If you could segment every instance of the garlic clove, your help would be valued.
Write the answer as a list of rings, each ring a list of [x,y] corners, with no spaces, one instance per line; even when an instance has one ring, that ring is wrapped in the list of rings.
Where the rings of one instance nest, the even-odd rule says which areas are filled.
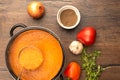
[[[72,53],[77,55],[81,53],[83,49],[83,44],[81,42],[77,41],[72,41],[70,45],[69,44],[69,49]]]

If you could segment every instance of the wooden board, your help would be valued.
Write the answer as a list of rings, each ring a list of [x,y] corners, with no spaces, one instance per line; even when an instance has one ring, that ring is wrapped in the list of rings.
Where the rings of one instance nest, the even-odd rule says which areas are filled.
[[[33,19],[27,14],[26,9],[27,5],[31,0],[0,0],[0,80],[12,80],[12,79],[9,74],[5,64],[5,50],[8,42],[10,38],[9,32],[12,26],[18,23],[22,23],[28,26],[42,26],[50,29],[56,33],[60,38],[65,51],[65,62],[64,69],[68,64],[69,62],[74,61],[79,62],[77,63],[81,64],[80,58],[80,54],[79,56],[72,55],[68,48],[68,47],[71,42],[76,39],[76,35],[79,31],[80,30],[86,26],[94,26],[94,27],[97,31],[97,36],[96,41],[94,45],[89,47],[89,51],[98,50],[100,50],[102,53],[103,54],[99,57],[97,62],[102,65],[109,64],[120,64],[120,0],[39,0],[44,4],[45,8],[45,13],[44,17],[38,20]],[[81,14],[81,21],[77,28],[76,28],[72,30],[67,30],[63,29],[57,24],[56,17],[57,12],[63,5],[72,5],[78,8]],[[120,80],[120,67],[113,67],[109,69],[108,69],[102,73],[101,77],[100,75],[100,80]],[[85,73],[83,70],[80,80],[84,80],[85,78]],[[19,30],[18,28],[17,31]]]

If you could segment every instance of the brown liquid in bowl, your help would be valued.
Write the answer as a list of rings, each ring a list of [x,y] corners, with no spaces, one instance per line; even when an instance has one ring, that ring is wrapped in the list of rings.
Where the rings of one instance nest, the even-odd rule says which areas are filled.
[[[22,33],[17,37],[16,38],[11,45],[9,53],[9,63],[14,73],[18,76],[22,69],[22,66],[19,61],[19,54],[22,49],[29,46],[33,46],[39,49],[40,49],[41,52],[43,57],[43,61],[38,68],[34,69],[35,70],[24,69],[20,78],[22,80],[50,80],[56,76],[60,70],[62,65],[63,59],[63,54],[61,46],[59,42],[54,36],[47,32],[42,30],[29,30],[27,31],[26,31]],[[36,63],[37,65],[37,62]]]

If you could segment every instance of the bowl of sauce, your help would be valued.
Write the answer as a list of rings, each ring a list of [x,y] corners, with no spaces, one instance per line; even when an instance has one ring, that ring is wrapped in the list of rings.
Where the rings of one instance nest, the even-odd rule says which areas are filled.
[[[79,10],[75,7],[70,5],[65,5],[67,6],[64,6],[58,10],[57,15],[57,21],[60,26],[65,29],[72,29],[76,27],[79,23],[81,18]]]

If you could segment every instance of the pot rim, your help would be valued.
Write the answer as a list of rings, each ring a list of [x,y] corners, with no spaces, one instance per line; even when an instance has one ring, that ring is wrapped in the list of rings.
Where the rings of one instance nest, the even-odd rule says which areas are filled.
[[[12,70],[9,64],[8,59],[9,53],[9,49],[12,43],[21,33],[31,30],[41,30],[45,31],[49,33],[57,39],[62,49],[63,55],[63,59],[62,64],[60,69],[56,75],[52,80],[54,80],[58,78],[58,76],[59,78],[61,74],[62,74],[65,60],[65,56],[63,47],[60,41],[60,38],[51,30],[47,28],[40,26],[29,26],[27,27],[22,29],[18,31],[12,36],[11,37],[11,38],[8,42],[5,52],[5,60],[7,68],[10,74],[14,80],[18,78],[17,77]]]

